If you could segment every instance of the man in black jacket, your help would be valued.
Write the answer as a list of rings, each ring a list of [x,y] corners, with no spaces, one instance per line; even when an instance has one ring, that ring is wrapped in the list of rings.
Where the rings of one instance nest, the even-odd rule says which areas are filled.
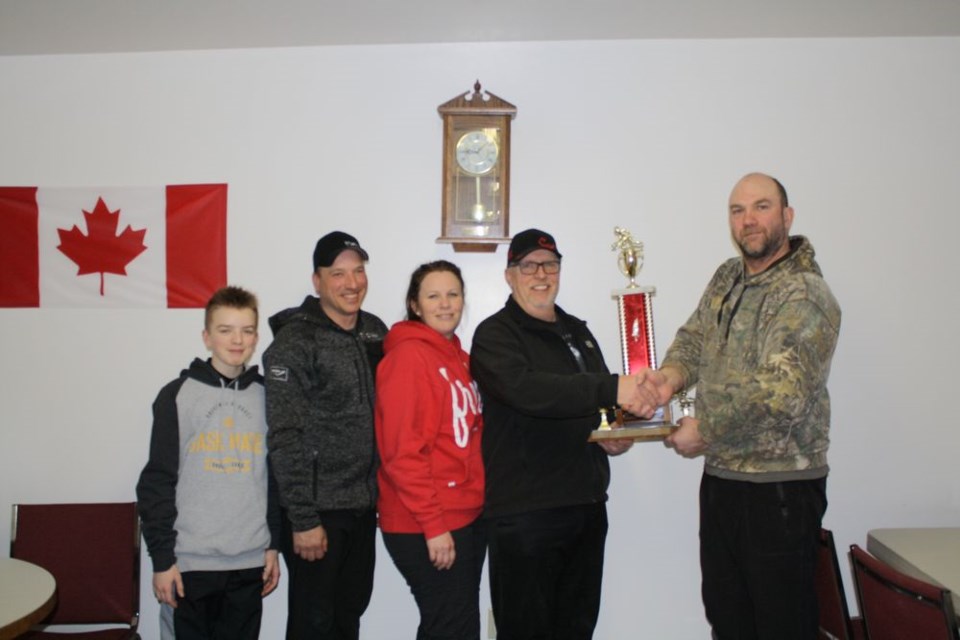
[[[387,328],[379,318],[360,309],[367,290],[365,263],[369,257],[354,237],[336,230],[320,239],[315,247],[313,282],[317,297],[308,296],[300,306],[288,309],[269,318],[276,337],[264,355],[269,455],[280,492],[284,531],[282,549],[289,575],[288,639],[355,640],[359,637],[359,621],[371,598],[375,553],[377,456],[374,438],[374,378]]]
[[[556,306],[562,257],[551,234],[530,228],[511,239],[505,276],[512,293],[504,308],[479,324],[472,341],[471,368],[483,394],[484,428],[482,448],[486,474],[485,516],[488,520],[491,595],[498,637],[507,640],[534,638],[582,640],[591,638],[599,613],[604,547],[607,530],[606,502],[610,473],[608,455],[618,455],[631,447],[629,439],[589,443],[588,434],[600,424],[599,408],[619,405],[638,415],[650,416],[656,408],[655,390],[644,385],[642,377],[611,375],[587,324]]]

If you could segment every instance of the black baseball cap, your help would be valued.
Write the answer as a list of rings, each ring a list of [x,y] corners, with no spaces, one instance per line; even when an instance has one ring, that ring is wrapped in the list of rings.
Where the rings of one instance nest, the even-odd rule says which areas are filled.
[[[528,254],[536,250],[543,249],[553,252],[558,258],[562,258],[562,254],[558,250],[553,236],[548,233],[538,229],[532,228],[518,233],[512,238],[508,251],[507,262],[508,266],[515,264]]]
[[[313,255],[314,272],[318,267],[330,267],[343,250],[353,250],[365,261],[369,260],[368,254],[360,245],[355,237],[341,231],[333,231],[320,238],[317,242]]]

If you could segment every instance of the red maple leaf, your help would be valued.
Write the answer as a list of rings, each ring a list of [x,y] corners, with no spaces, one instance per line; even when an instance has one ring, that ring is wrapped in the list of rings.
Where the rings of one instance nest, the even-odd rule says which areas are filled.
[[[142,244],[147,229],[133,230],[129,224],[118,236],[116,232],[118,227],[120,210],[110,212],[102,198],[99,198],[93,212],[83,211],[84,216],[89,235],[85,235],[75,224],[69,231],[57,228],[61,243],[57,248],[79,266],[77,275],[100,273],[100,295],[104,296],[104,273],[127,275],[124,267],[148,247]]]

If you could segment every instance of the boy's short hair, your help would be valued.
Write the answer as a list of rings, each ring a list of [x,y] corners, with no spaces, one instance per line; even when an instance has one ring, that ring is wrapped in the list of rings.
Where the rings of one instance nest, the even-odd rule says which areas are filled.
[[[213,312],[218,308],[223,307],[238,309],[251,309],[254,313],[255,319],[255,323],[258,323],[258,302],[256,296],[252,293],[240,287],[234,286],[226,286],[216,290],[207,303],[205,309],[205,329],[209,330]]]

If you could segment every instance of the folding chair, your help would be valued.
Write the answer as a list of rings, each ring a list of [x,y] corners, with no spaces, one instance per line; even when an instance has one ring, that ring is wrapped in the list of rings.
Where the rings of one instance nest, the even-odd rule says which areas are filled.
[[[860,608],[869,640],[899,640],[908,639],[939,640],[958,640],[958,627],[949,590],[905,575],[869,554],[857,545],[850,545],[850,555]]]
[[[819,539],[815,577],[819,614],[819,638],[826,640],[859,640],[864,638],[862,619],[850,617],[832,531],[821,529]]]
[[[88,503],[84,504],[13,504],[10,556],[42,566],[53,575],[57,585],[57,604],[51,616],[22,638],[35,639],[129,640],[138,639],[139,603],[140,533],[135,503]],[[44,625],[95,625],[97,630],[47,632]],[[105,629],[104,625],[124,625]]]

